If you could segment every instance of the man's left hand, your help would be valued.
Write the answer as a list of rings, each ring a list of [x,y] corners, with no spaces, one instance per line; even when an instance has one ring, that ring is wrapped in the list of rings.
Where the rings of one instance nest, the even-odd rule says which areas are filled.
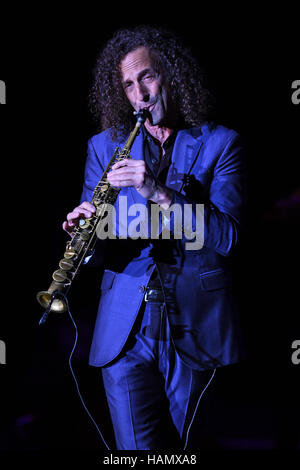
[[[155,180],[151,175],[144,160],[125,159],[118,162],[113,165],[111,170],[107,175],[108,182],[116,187],[134,187],[141,196],[148,200],[151,200],[159,204],[164,208],[168,207],[171,201],[172,197],[170,190],[161,184],[157,184]]]
[[[139,194],[146,199],[149,199],[152,195],[154,191],[154,185],[155,183],[152,177],[147,174],[147,168],[145,162],[142,160],[125,159],[116,163],[112,166],[112,170],[108,173],[107,178],[110,183],[114,186],[119,187],[129,187],[127,186],[135,187]]]

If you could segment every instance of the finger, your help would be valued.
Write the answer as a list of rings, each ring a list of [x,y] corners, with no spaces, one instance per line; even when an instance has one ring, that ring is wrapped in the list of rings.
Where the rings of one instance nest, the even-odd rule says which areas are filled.
[[[135,175],[145,175],[146,173],[146,169],[144,165],[135,165],[133,166],[127,166],[116,168],[112,170],[107,175],[108,180],[115,177],[117,175],[126,175],[130,176]]]
[[[77,208],[79,209],[76,209],[72,212],[68,214],[67,215],[67,221],[69,225],[73,227],[77,224],[80,217],[84,217],[87,218],[91,217],[92,213],[86,210]]]
[[[87,201],[85,201],[81,203],[79,207],[87,210],[94,213],[96,209],[95,209],[94,205]]]
[[[75,211],[68,213],[66,217],[67,219],[68,224],[73,223],[77,218],[78,220],[79,214],[80,213],[76,210],[73,210]]]
[[[136,175],[144,174],[144,172],[138,171],[132,171],[134,170],[127,168],[129,167],[124,167],[126,168],[121,168],[114,170],[110,173],[109,172],[108,179],[109,181],[120,177],[121,179],[124,175],[124,177],[129,178],[133,177]]]
[[[78,224],[79,219],[68,219],[68,218],[67,216],[66,228],[67,230],[72,231]]]
[[[144,160],[125,159],[118,162],[117,162],[111,167],[113,170],[121,167],[127,166],[132,167],[145,166],[145,164]]]
[[[73,230],[69,225],[67,221],[64,221],[62,225],[63,230],[70,234],[72,231]]]
[[[135,187],[139,187],[143,185],[144,183],[144,175],[142,174],[131,173],[131,174],[116,175],[114,176],[110,179],[110,183],[114,186],[119,187],[129,187],[127,186]]]
[[[112,182],[113,186],[118,187],[133,187],[137,184],[131,180],[117,180]]]
[[[134,187],[141,184],[143,180],[143,178],[139,177],[136,176],[138,175],[131,175],[133,176],[127,175],[122,175],[120,176],[116,176],[112,178],[111,177],[110,183],[114,186],[119,187],[123,187],[130,186]]]
[[[124,160],[117,161],[111,168],[113,169],[128,165],[130,160],[128,159],[122,159]]]

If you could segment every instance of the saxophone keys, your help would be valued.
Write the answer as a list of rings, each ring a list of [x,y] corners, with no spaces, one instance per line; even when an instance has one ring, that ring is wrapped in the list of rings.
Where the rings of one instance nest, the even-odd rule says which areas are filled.
[[[60,268],[65,271],[69,271],[74,268],[74,261],[70,259],[66,259],[64,258],[60,260],[59,265]]]
[[[81,229],[85,229],[85,228],[89,227],[90,224],[88,220],[86,219],[87,220],[83,219],[80,219],[79,224],[79,225]]]
[[[92,227],[92,223],[91,222],[93,221],[93,217],[89,217],[91,218],[81,219],[79,221],[79,225],[80,229],[85,229],[89,228],[91,231]]]
[[[84,241],[87,241],[90,237],[90,232],[89,232],[85,230],[81,232],[80,235],[80,239]]]
[[[70,259],[76,256],[76,251],[73,249],[68,249],[70,250],[66,250],[64,254],[64,258],[66,259]]]
[[[67,272],[61,269],[59,269],[54,272],[52,276],[53,280],[57,282],[62,283],[66,281],[70,281],[69,277]]]

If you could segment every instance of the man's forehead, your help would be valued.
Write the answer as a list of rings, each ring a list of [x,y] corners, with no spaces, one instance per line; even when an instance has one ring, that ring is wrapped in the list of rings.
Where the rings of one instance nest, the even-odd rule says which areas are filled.
[[[128,53],[122,60],[120,64],[120,70],[124,79],[127,74],[131,73],[136,72],[144,68],[149,68],[154,67],[155,62],[156,64],[155,56],[152,51],[143,46],[142,46]]]

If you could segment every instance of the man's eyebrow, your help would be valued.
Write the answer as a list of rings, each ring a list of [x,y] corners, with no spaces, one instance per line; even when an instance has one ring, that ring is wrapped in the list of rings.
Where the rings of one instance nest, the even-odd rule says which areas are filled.
[[[150,67],[147,68],[143,70],[138,74],[138,78],[141,78],[145,75],[149,73],[155,73],[155,72],[154,68]]]
[[[142,78],[147,74],[149,73],[153,73],[157,74],[157,72],[154,68],[148,67],[147,68],[140,71],[137,77],[138,80]],[[127,85],[125,84],[131,83],[132,80],[131,79],[127,79],[123,81],[122,80],[122,85]]]

